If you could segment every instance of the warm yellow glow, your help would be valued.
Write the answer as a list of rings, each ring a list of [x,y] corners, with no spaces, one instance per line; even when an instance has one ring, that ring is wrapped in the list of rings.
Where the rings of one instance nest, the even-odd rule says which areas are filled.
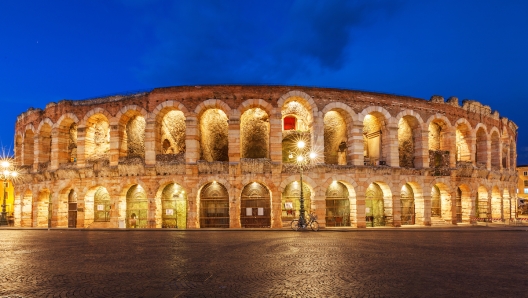
[[[17,177],[18,175],[18,173],[16,172],[12,172],[11,175],[13,177]]]
[[[297,159],[298,162],[302,162],[304,160],[303,156],[298,156]]]
[[[313,159],[317,157],[317,154],[314,152],[310,152],[309,156],[312,160]]]
[[[10,166],[10,165],[9,161],[7,161],[5,160],[1,162],[1,166],[4,168],[9,168]]]
[[[302,141],[300,141],[297,143],[297,147],[300,149],[303,149],[305,146],[306,145],[304,141],[300,140]]]
[[[8,178],[10,174],[11,173],[7,170],[4,170],[3,173],[6,179],[7,178]]]

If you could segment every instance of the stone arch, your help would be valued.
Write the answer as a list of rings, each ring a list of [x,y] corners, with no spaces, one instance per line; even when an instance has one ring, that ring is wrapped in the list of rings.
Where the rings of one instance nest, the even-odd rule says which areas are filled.
[[[317,108],[314,104],[312,98],[301,92],[292,91],[294,92],[289,92],[282,102],[278,104],[281,113],[282,147],[282,155],[283,163],[288,163],[292,162],[288,157],[290,152],[296,149],[295,143],[299,140],[303,140],[311,149],[315,144],[314,127],[314,116],[317,115]]]
[[[59,165],[62,163],[75,162],[77,158],[77,130],[79,121],[76,115],[72,113],[68,113],[61,116],[54,126],[53,130],[57,132],[57,146],[58,152],[57,157]]]
[[[463,162],[468,162],[472,161],[471,143],[470,139],[473,138],[471,134],[472,130],[470,123],[466,119],[462,118],[455,123],[456,131],[456,160]]]
[[[89,120],[95,115],[99,114],[103,115],[106,120],[106,121],[110,123],[110,119],[113,119],[112,115],[105,109],[104,109],[100,107],[97,107],[87,112],[81,121],[80,120],[78,126],[84,128],[88,128],[89,124]]]
[[[345,165],[350,161],[352,161],[353,151],[353,139],[352,134],[354,122],[357,118],[357,116],[353,110],[346,104],[337,102],[332,102],[324,107],[322,112],[323,116],[324,134],[324,156],[326,164],[336,164]]]
[[[475,155],[475,160],[478,167],[485,168],[487,167],[488,155],[488,136],[487,129],[485,125],[479,122],[475,128],[475,135],[476,141],[475,146],[476,150]]]
[[[412,208],[415,210],[408,210],[413,212],[409,214],[415,218],[409,218],[405,220],[410,224],[418,224],[422,225],[424,224],[429,225],[430,223],[425,216],[425,211],[424,192],[419,182],[412,181],[408,181],[404,180],[400,182],[402,186],[400,193],[400,206],[402,210],[402,225],[404,224],[404,220],[403,215],[404,208]],[[408,205],[407,206],[403,204],[405,200],[411,199],[410,197],[407,198],[405,197],[404,188],[410,188],[412,192],[412,199],[414,206]]]
[[[112,216],[116,216],[119,211],[114,202],[112,202],[110,194],[106,187],[99,185],[89,188],[84,197],[84,221],[83,223],[84,227],[116,227],[111,224],[111,220]]]
[[[256,107],[245,109],[240,118],[240,136],[241,158],[270,158],[270,115],[267,111],[256,106]]]
[[[231,115],[232,110],[231,109],[226,103],[220,100],[216,99],[209,99],[205,101],[204,101],[197,105],[195,109],[195,113],[198,119],[200,119],[201,118],[203,113],[210,109],[216,109],[220,110],[224,112],[226,116]]]
[[[126,216],[125,216],[127,228],[153,228],[149,221],[149,203],[147,197],[147,192],[144,188],[140,183],[131,185],[126,192]]]
[[[215,107],[211,107],[207,109],[200,111],[199,116],[200,143],[201,159],[209,162],[218,161],[229,161],[228,150],[229,145],[228,140],[229,129],[228,122],[229,120],[227,115],[224,110]],[[221,103],[219,100],[217,103]]]
[[[68,227],[69,222],[69,206],[71,199],[70,193],[73,191],[75,194],[77,193],[74,187],[69,182],[68,185],[62,188],[58,193],[58,198],[57,202],[53,206],[54,210],[57,215],[57,220],[56,227]],[[75,203],[77,203],[76,194],[75,196]],[[76,228],[76,222],[74,226]]]
[[[495,127],[494,127],[490,130],[491,150],[491,166],[492,170],[499,170],[500,168],[500,162],[501,164],[500,155],[501,151],[500,150],[500,134],[499,130]]]
[[[25,129],[24,136],[23,151],[23,157],[22,164],[26,166],[32,166],[34,163],[34,151],[35,153],[34,147],[35,137],[34,139],[35,134],[35,130],[33,126],[34,125],[27,125]]]
[[[426,125],[428,129],[428,139],[429,161],[429,167],[437,168],[450,166],[450,157],[454,148],[451,123],[444,115],[436,114],[428,118]]]
[[[79,125],[78,130],[85,129],[84,152],[86,160],[95,160],[101,158],[108,158],[110,149],[110,124],[108,114],[104,109],[97,108],[86,114],[90,116],[83,120],[84,126]]]
[[[303,179],[302,186],[299,180],[294,180],[286,184],[283,182],[280,186],[285,185],[281,189],[281,211],[282,227],[288,227],[292,220],[300,216],[301,204],[300,196],[302,188],[302,191],[304,202],[305,217],[313,210],[316,210],[314,202],[315,196],[315,190],[313,186],[317,184],[310,184],[304,176]]]
[[[271,115],[273,110],[273,106],[269,103],[262,99],[248,99],[241,103],[237,110],[238,110],[239,115],[241,115],[245,112],[250,109],[257,108],[259,108],[263,110],[269,115]]]
[[[16,164],[21,165],[23,165],[23,143],[24,143],[23,139],[23,134],[19,131],[17,131],[15,135],[15,146],[14,150],[15,160]]]
[[[365,204],[366,226],[369,227],[391,225],[395,225],[393,217],[393,209],[392,192],[389,185],[385,182],[382,177],[373,177],[364,184],[369,186],[365,190]]]
[[[431,190],[431,218],[438,218],[444,221],[444,223],[449,222],[450,224],[453,220],[453,216],[451,200],[451,190],[449,185],[450,184],[438,181],[434,181],[434,182],[430,184]],[[432,220],[432,224],[436,223]],[[437,198],[433,197],[437,195]]]
[[[398,114],[395,118],[398,124],[398,142],[399,162],[399,166],[412,168],[417,167],[423,167],[424,151],[419,149],[426,147],[422,142],[422,135],[423,121],[420,115],[411,110],[404,110]]]
[[[40,123],[37,130],[38,140],[38,155],[37,159],[39,164],[47,163],[51,161],[51,154],[52,132],[53,122],[48,118],[44,118]]]
[[[146,110],[136,105],[130,105],[124,107],[119,111],[114,119],[117,120],[119,143],[119,157],[124,157],[129,158],[134,157],[145,158],[145,135],[146,121],[148,114]]]
[[[390,145],[390,136],[389,123],[394,121],[390,114],[384,108],[371,106],[363,110],[358,116],[358,120],[363,123],[363,137],[365,164],[372,165],[378,165],[387,162],[391,154],[392,143]]]
[[[284,105],[288,103],[292,98],[296,98],[301,100],[301,101],[309,111],[313,111],[314,115],[318,113],[318,108],[315,102],[311,96],[306,93],[301,91],[293,90],[281,96],[277,102],[277,106],[282,110],[283,110]]]
[[[162,154],[172,156],[172,159],[183,159],[183,156],[186,150],[186,116],[189,115],[188,111],[181,103],[174,101],[168,101],[159,105],[151,115],[155,122],[155,134],[154,138],[155,144],[155,153],[158,155]]]

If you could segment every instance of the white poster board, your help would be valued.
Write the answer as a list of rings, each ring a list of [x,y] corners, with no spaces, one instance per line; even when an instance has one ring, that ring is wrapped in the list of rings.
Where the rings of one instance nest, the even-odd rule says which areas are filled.
[[[174,215],[174,210],[172,209],[166,209],[166,215]]]
[[[252,208],[246,208],[246,216],[252,216],[253,215],[252,210]]]
[[[264,214],[264,208],[258,208],[258,214],[259,216],[263,216]]]
[[[97,211],[104,211],[104,205],[97,205]]]
[[[293,209],[293,203],[291,202],[285,202],[285,209]]]
[[[370,208],[368,207],[366,207],[365,210],[366,213],[370,213]]]

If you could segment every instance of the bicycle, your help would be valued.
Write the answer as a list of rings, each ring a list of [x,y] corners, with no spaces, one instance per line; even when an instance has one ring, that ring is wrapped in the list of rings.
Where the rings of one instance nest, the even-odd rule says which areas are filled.
[[[297,231],[300,229],[306,229],[309,227],[314,231],[318,231],[319,229],[319,224],[318,224],[316,216],[314,214],[310,213],[309,215],[308,213],[309,219],[305,219],[305,224],[303,225],[299,225],[299,220],[297,219],[292,220],[291,224],[291,228],[295,231]]]

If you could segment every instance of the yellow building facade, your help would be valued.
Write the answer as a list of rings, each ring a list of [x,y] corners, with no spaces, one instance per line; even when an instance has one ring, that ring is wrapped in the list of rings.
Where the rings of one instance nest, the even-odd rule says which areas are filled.
[[[14,191],[13,184],[10,182],[6,182],[8,183],[7,192],[6,194],[4,188],[4,183],[0,183],[0,201],[2,205],[4,201],[4,196],[7,195],[6,200],[6,209],[8,220],[8,221],[12,221],[9,223],[12,224],[14,212]]]
[[[517,168],[518,174],[519,180],[518,178],[517,196],[518,198],[516,206],[516,213],[518,217],[524,217],[528,218],[528,165],[519,165]]]

